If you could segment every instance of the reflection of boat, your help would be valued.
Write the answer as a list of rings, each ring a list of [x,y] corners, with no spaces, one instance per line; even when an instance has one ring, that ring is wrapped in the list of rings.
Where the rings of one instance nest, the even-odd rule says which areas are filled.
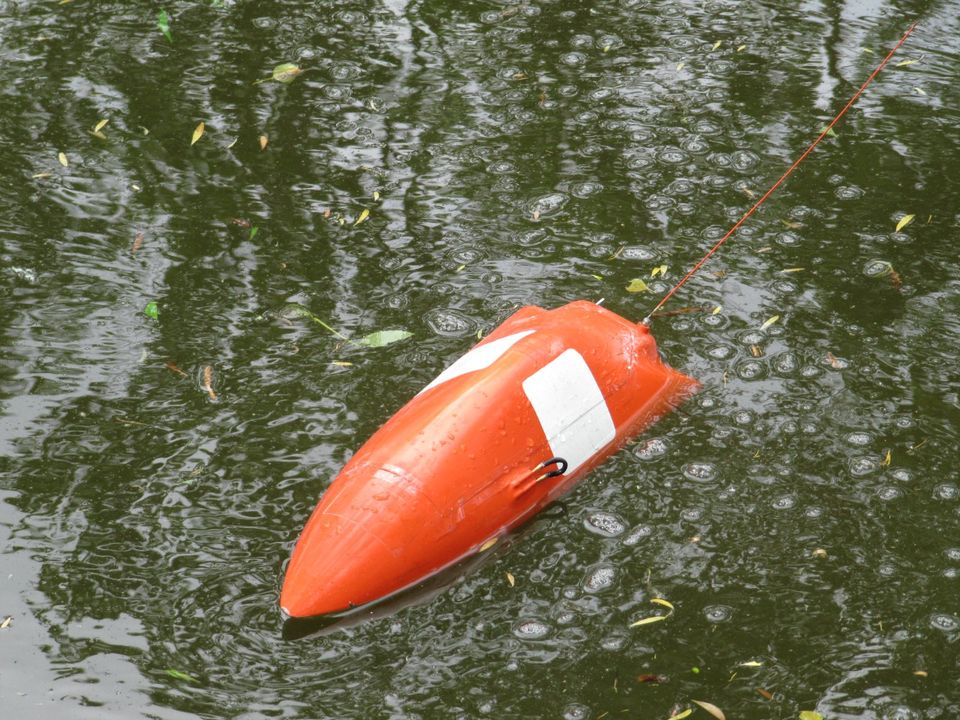
[[[590,302],[578,301],[552,311],[531,307],[523,308],[441,374],[387,422],[359,449],[327,490],[306,525],[291,557],[279,603],[288,616],[301,618],[342,611],[387,597],[486,547],[564,493],[614,451],[696,389],[697,382],[661,363],[650,331]]]

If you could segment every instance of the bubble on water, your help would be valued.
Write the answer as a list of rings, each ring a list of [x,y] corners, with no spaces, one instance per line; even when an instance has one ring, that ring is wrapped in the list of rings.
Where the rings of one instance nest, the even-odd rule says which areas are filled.
[[[745,380],[752,380],[762,378],[765,374],[765,368],[763,364],[755,360],[745,360],[737,365],[736,370],[737,376]]]
[[[934,487],[934,496],[936,499],[947,500],[955,500],[960,495],[960,491],[955,483],[941,483]]]
[[[688,162],[690,158],[688,153],[680,148],[676,147],[668,147],[661,150],[657,155],[657,160],[662,163],[670,165],[674,165]]]
[[[560,61],[569,66],[577,66],[582,65],[587,61],[587,56],[583,53],[575,51],[562,54]]]
[[[575,85],[562,85],[557,88],[557,93],[562,97],[573,97],[579,94],[579,87]]]
[[[774,372],[780,375],[789,375],[796,372],[799,363],[795,354],[788,351],[779,354],[775,356],[770,360],[770,364]]]
[[[717,406],[716,399],[712,397],[706,395],[700,398],[699,403],[700,407],[704,409],[711,409]]]
[[[748,346],[762,343],[766,338],[764,334],[755,330],[748,330],[739,334],[738,339],[742,344]]]
[[[960,547],[955,548],[948,548],[945,552],[946,557],[951,560],[960,561]]]
[[[569,199],[567,195],[563,193],[556,192],[554,193],[549,193],[538,198],[531,203],[529,207],[530,212],[538,212],[542,215],[546,215],[556,213],[566,205]]]
[[[834,194],[837,198],[842,200],[857,199],[863,197],[864,193],[863,189],[857,186],[849,185],[837,187]]]
[[[736,349],[731,346],[722,344],[718,344],[708,348],[706,352],[707,356],[713,359],[720,360],[726,360],[732,357],[737,353]]]
[[[644,200],[644,205],[648,210],[655,211],[662,210],[673,206],[675,202],[672,198],[654,193],[647,196]]]
[[[592,91],[588,94],[588,98],[593,101],[601,101],[612,97],[615,93],[613,89],[605,87],[601,87]]]
[[[535,640],[545,638],[551,633],[551,627],[544,622],[534,619],[529,619],[521,621],[514,626],[514,634],[523,639]]]
[[[877,492],[877,497],[884,501],[891,501],[901,497],[902,493],[900,489],[894,486],[883,486]]]
[[[708,143],[701,138],[694,136],[685,139],[681,144],[681,148],[688,153],[700,155],[709,151],[710,147]]]
[[[564,608],[559,610],[555,613],[554,618],[558,625],[566,626],[571,625],[576,621],[577,617],[575,611]]]
[[[707,157],[707,161],[713,166],[719,168],[729,168],[732,164],[732,159],[730,155],[720,152],[712,152]],[[731,179],[724,177],[725,181],[729,182]]]
[[[798,284],[790,280],[784,279],[778,279],[771,284],[771,289],[776,292],[783,294],[797,293],[800,290]]]
[[[753,424],[755,421],[755,417],[753,412],[746,410],[742,410],[735,413],[733,417],[734,422],[738,425],[745,426]]]
[[[954,579],[960,576],[960,571],[956,568],[945,568],[942,573],[943,577],[950,579]]]
[[[587,125],[593,124],[599,117],[598,113],[592,110],[587,110],[581,112],[576,115],[576,119],[580,124]]]
[[[324,87],[322,91],[326,97],[332,100],[343,100],[349,98],[352,94],[352,90],[349,86],[329,84]]]
[[[817,506],[811,506],[806,509],[804,513],[805,516],[810,519],[815,519],[820,518],[823,514],[823,509]]]
[[[923,716],[920,712],[904,705],[898,705],[887,708],[885,708],[881,716],[882,720],[920,720]]]
[[[723,132],[723,127],[720,125],[709,120],[700,120],[695,124],[693,129],[698,133],[706,135],[716,135]]]
[[[944,613],[935,613],[930,616],[930,626],[934,629],[949,632],[953,632],[960,629],[960,620],[956,616]]]
[[[514,172],[516,169],[516,165],[509,161],[505,160],[502,160],[491,163],[487,168],[488,172],[495,174],[506,174]]]
[[[648,525],[642,525],[632,530],[627,537],[623,540],[623,544],[627,546],[633,546],[645,539],[653,535],[653,528]]]
[[[912,473],[908,470],[901,468],[893,469],[889,474],[890,478],[898,482],[910,482],[913,478]]]
[[[519,245],[525,247],[530,247],[539,244],[548,236],[546,231],[542,229],[535,229],[515,234],[513,237],[514,242]]]
[[[571,190],[572,195],[579,198],[587,198],[603,190],[603,185],[598,182],[585,182],[574,185]]]
[[[688,522],[697,522],[702,519],[705,511],[701,508],[689,508],[682,511],[680,515],[681,519]]]
[[[590,570],[584,579],[583,584],[584,590],[591,593],[601,592],[612,587],[616,579],[616,572],[614,567],[609,565],[600,565]]]
[[[819,428],[817,424],[809,421],[804,421],[806,422],[801,423],[800,428],[801,432],[808,435],[814,435],[819,433]]]
[[[398,293],[387,296],[383,301],[384,305],[392,309],[403,309],[409,304],[409,298],[402,294]]]
[[[863,266],[863,274],[869,277],[881,277],[889,274],[893,271],[893,267],[888,261],[877,259],[871,259]]]
[[[774,499],[771,503],[771,507],[776,510],[786,510],[795,507],[797,501],[795,496],[791,495],[783,495]]]
[[[624,649],[627,643],[628,639],[625,635],[619,634],[609,636],[600,641],[602,649],[613,652],[618,652]]]
[[[779,244],[786,247],[792,247],[800,244],[801,240],[795,233],[789,232],[782,232],[777,236],[775,241]]]
[[[717,473],[716,466],[711,463],[703,462],[692,462],[683,465],[682,470],[685,476],[693,480],[704,482],[709,482],[715,479]]]
[[[646,461],[651,461],[659,458],[665,455],[668,450],[667,442],[661,438],[652,438],[637,446],[633,451],[635,456],[641,460]]]
[[[848,464],[848,469],[851,474],[856,477],[862,477],[875,472],[880,468],[880,462],[875,456],[856,456],[849,459]]]
[[[850,433],[846,437],[846,442],[855,446],[865,446],[869,445],[873,442],[873,438],[867,431],[855,431]]]
[[[733,166],[737,171],[745,172],[753,169],[759,164],[760,160],[759,156],[750,151],[744,150],[738,150],[733,153],[731,157]]]
[[[354,79],[361,75],[362,71],[361,67],[353,63],[345,62],[338,62],[333,65],[330,70],[330,75],[332,79],[340,82]]]
[[[894,425],[899,429],[907,429],[911,428],[915,426],[915,422],[911,417],[903,415],[899,415],[894,420]]]
[[[427,312],[424,317],[427,324],[436,334],[453,337],[467,335],[474,330],[475,324],[473,320],[460,312],[449,308],[438,308]]]
[[[721,605],[712,605],[704,608],[703,613],[707,621],[714,624],[718,624],[728,621],[732,617],[733,611],[729,606]]]
[[[817,366],[813,365],[806,365],[800,369],[800,375],[804,378],[810,379],[818,377],[823,374],[823,369]]]
[[[477,262],[485,257],[484,251],[474,247],[465,247],[452,250],[446,255],[455,266]]]
[[[619,257],[626,260],[634,260],[647,261],[654,260],[657,256],[655,251],[643,246],[625,246],[621,252]]]
[[[878,572],[881,576],[888,577],[892,577],[896,572],[896,567],[891,563],[882,563],[878,568]]]
[[[624,521],[616,515],[611,513],[600,511],[595,511],[587,514],[584,520],[584,527],[589,531],[603,537],[615,537],[624,533],[627,529]]]
[[[584,705],[577,703],[571,703],[564,708],[562,716],[564,720],[588,720],[591,716],[590,708]]]
[[[730,323],[728,316],[721,314],[712,314],[712,313],[702,317],[702,323],[707,326],[715,329],[725,327]]]

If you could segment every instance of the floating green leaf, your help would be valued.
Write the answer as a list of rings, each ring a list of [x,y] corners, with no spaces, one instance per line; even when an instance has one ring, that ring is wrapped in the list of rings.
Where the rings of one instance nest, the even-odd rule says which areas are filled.
[[[632,293],[645,292],[649,290],[648,286],[643,280],[638,278],[634,278],[626,288],[627,291]]]
[[[822,127],[820,131],[821,133],[831,137],[837,137],[837,134],[830,125]]]
[[[283,317],[302,317],[307,318],[318,324],[326,330],[338,337],[344,340],[350,340],[348,338],[333,328],[311,312],[305,307],[296,303],[288,303],[281,309],[279,314]]]
[[[153,319],[154,320],[158,320],[159,314],[159,310],[157,301],[150,301],[145,307],[143,311],[145,315]]]
[[[672,716],[667,720],[681,720],[691,715],[693,711],[692,708],[687,708],[687,709]]]
[[[166,669],[165,671],[169,676],[179,680],[195,683],[199,683],[200,681],[194,677],[184,672],[174,669]]]
[[[169,16],[167,15],[166,11],[161,9],[157,15],[157,25],[160,30],[168,41],[172,43],[172,36],[169,24]]]
[[[414,334],[405,330],[387,330],[383,331],[377,331],[369,334],[355,341],[358,344],[370,347],[381,347],[410,337]]]
[[[272,76],[273,80],[287,84],[293,82],[296,76],[304,72],[299,66],[293,63],[284,63],[278,65],[273,69]]]
[[[249,239],[252,240],[255,238],[258,232],[259,228],[256,226],[252,226],[249,231]]]

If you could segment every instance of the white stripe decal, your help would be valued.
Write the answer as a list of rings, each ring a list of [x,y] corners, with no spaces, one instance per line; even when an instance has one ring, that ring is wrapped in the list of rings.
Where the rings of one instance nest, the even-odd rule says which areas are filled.
[[[600,388],[584,359],[576,350],[568,349],[523,382],[523,389],[537,416],[554,455],[564,458],[568,464],[568,473],[572,473],[615,437],[616,429]]]
[[[456,361],[419,392],[422,393],[435,386],[454,378],[476,370],[484,369],[490,366],[511,348],[515,343],[534,332],[534,330],[527,330],[492,341],[471,350]]]

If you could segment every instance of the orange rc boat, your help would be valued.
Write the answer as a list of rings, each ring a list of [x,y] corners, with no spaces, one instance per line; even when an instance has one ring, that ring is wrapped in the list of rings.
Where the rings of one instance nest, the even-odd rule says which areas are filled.
[[[297,542],[282,587],[280,605],[287,617],[302,618],[344,611],[390,596],[485,548],[568,491],[593,468],[696,389],[696,381],[662,364],[648,326],[631,322],[595,304],[579,300],[552,311],[525,306],[430,383],[387,422],[357,451],[322,497]]]
[[[662,364],[646,322],[636,325],[597,305],[579,300],[550,312],[534,307],[523,308],[435,379],[367,441],[335,479],[312,514],[294,550],[281,592],[280,606],[289,617],[301,618],[343,611],[390,596],[485,548],[566,492],[600,462],[696,389],[698,382]],[[797,160],[661,300],[649,318],[716,252],[817,146],[881,71],[916,27],[915,22],[845,105]]]

